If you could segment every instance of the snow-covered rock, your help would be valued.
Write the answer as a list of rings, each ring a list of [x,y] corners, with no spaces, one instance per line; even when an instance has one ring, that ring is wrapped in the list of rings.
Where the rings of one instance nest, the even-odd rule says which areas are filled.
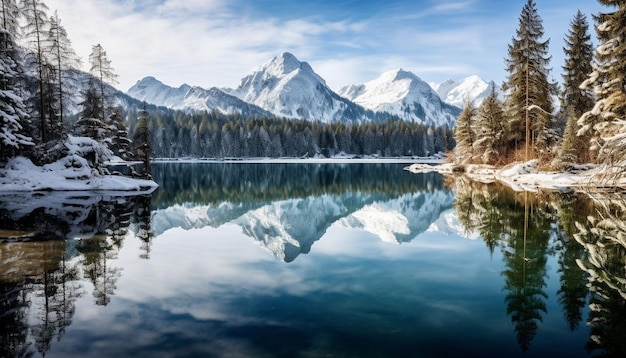
[[[319,120],[326,123],[339,121],[344,122],[358,122],[375,119],[373,113],[368,113],[365,109],[338,95],[328,87],[324,79],[317,74],[308,63],[299,61],[293,54],[285,52],[274,58],[260,67],[250,75],[243,78],[238,88],[230,93],[245,101],[265,109],[279,116],[297,119]]]
[[[364,107],[373,111],[389,113],[405,120],[433,124],[438,126],[447,125],[452,126],[460,113],[459,109],[443,102],[436,92],[425,82],[412,72],[399,69],[384,73],[378,78],[360,85],[352,85],[344,87],[338,91],[340,95]]]
[[[114,175],[103,175],[90,166],[88,162],[83,156],[96,151],[110,151],[91,138],[81,137],[76,137],[69,135],[64,144],[67,149],[67,155],[54,162],[40,166],[33,164],[31,160],[20,156],[11,158],[4,167],[0,169],[0,193],[7,192],[63,191],[128,191],[149,193],[155,190],[158,186],[154,181],[138,179]]]
[[[432,84],[433,89],[437,92],[440,98],[445,102],[456,107],[463,108],[466,99],[473,100],[475,105],[479,106],[482,102],[489,94],[493,85],[493,81],[487,82],[478,76],[473,75],[459,81],[449,80],[439,84]]]

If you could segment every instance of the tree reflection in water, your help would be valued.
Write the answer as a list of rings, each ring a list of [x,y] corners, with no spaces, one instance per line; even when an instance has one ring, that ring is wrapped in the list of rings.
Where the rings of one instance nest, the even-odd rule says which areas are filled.
[[[570,330],[576,330],[584,320],[583,311],[587,306],[590,313],[585,322],[592,328],[587,346],[588,353],[603,356],[624,356],[626,351],[626,289],[626,195],[614,193],[578,193],[553,191],[536,193],[514,192],[500,185],[473,182],[464,177],[459,177],[449,181],[456,194],[455,209],[459,219],[467,230],[478,232],[491,252],[497,248],[502,250],[505,267],[503,271],[506,311],[511,318],[518,343],[522,351],[527,351],[541,325],[545,313],[548,295],[545,291],[547,276],[546,264],[549,255],[557,255],[559,270],[560,287],[557,293],[564,317]]]
[[[109,264],[121,248],[133,216],[138,217],[139,225],[150,225],[144,210],[138,215],[134,211],[149,209],[150,196],[120,197],[61,194],[51,194],[49,200],[34,200],[12,197],[0,204],[1,232],[5,242],[0,242],[0,324],[0,357],[26,357],[38,352],[44,357],[53,342],[61,340],[74,315],[76,300],[84,295],[85,289],[81,280],[86,278],[94,284],[93,294],[97,305],[106,305],[115,293],[115,284],[121,274],[121,269]],[[36,204],[48,203],[49,207]]]
[[[594,193],[592,197],[594,208],[585,222],[577,222],[577,231],[574,235],[576,241],[582,245],[587,253],[586,257],[581,257],[577,262],[579,267],[588,274],[588,287],[590,294],[589,307],[591,311],[586,323],[591,327],[591,335],[586,347],[589,352],[600,351],[602,356],[624,356],[626,350],[626,281],[626,197],[623,193]]]

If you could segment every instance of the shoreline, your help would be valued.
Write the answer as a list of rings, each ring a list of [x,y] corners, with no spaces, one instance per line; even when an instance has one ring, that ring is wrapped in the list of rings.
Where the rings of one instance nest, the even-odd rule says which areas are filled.
[[[432,166],[416,163],[404,168],[404,170],[414,173],[437,172],[445,176],[465,175],[472,180],[485,183],[493,183],[498,182],[506,185],[515,191],[528,191],[535,192],[541,189],[588,191],[592,189],[626,189],[626,178],[611,181],[602,179],[599,167],[592,165],[582,165],[570,172],[544,171],[538,170],[538,160],[533,160],[526,162],[515,162],[502,167],[496,167],[488,165],[474,164],[465,166],[465,172],[455,172],[456,163],[444,163]]]

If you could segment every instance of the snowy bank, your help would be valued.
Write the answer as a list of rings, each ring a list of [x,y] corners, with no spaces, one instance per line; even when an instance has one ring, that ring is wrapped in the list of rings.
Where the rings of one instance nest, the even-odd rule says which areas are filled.
[[[553,189],[560,190],[572,188],[609,187],[626,187],[626,181],[622,180],[609,182],[601,180],[597,168],[591,165],[581,166],[569,172],[547,172],[539,170],[537,159],[526,162],[518,162],[499,168],[487,165],[467,165],[461,173],[473,180],[485,183],[500,182],[509,186],[516,191],[536,191],[540,189]],[[403,168],[413,173],[438,172],[444,175],[454,175],[457,165],[449,163],[438,165],[414,164]]]
[[[118,191],[151,192],[159,186],[154,181],[138,179],[120,176],[98,174],[87,165],[82,157],[75,155],[69,155],[55,162],[41,167],[33,164],[29,159],[22,157],[16,157],[11,159],[4,168],[0,168],[0,192],[45,191]]]

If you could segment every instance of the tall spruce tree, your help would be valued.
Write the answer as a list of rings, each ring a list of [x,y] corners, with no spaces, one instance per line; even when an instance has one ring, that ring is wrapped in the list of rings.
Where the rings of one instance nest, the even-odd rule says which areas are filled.
[[[113,111],[109,118],[109,128],[111,140],[109,146],[114,155],[124,160],[128,160],[132,159],[132,155],[131,146],[132,142],[129,137],[129,134],[126,123],[126,115],[124,109],[120,107],[116,107]]]
[[[48,9],[47,5],[39,0],[23,0],[20,2],[19,13],[23,17],[22,35],[28,50],[26,60],[34,70],[34,76],[36,83],[34,83],[32,91],[34,95],[31,99],[34,115],[38,123],[39,135],[39,143],[45,143],[48,141],[50,118],[48,118],[50,104],[46,91],[49,87],[48,81],[50,68],[46,56],[48,52],[47,41],[47,37],[48,17],[46,13]]]
[[[581,88],[581,85],[592,71],[593,49],[589,32],[589,25],[585,16],[579,9],[571,23],[571,27],[565,40],[564,52],[566,57],[563,69],[563,91],[561,97],[561,114],[566,120],[566,124],[562,142],[554,165],[558,168],[562,168],[571,164],[588,162],[591,160],[589,146],[590,137],[588,133],[578,137],[578,126],[577,122],[581,115],[593,108],[593,92],[588,88]]]
[[[476,131],[476,139],[473,145],[474,150],[476,154],[480,159],[482,163],[489,164],[495,164],[502,160],[502,155],[504,151],[503,138],[505,131],[505,118],[502,104],[499,99],[494,85],[492,85],[491,91],[487,98],[482,103],[478,109]]]
[[[465,103],[464,107],[457,121],[454,131],[454,138],[456,142],[456,146],[454,151],[457,162],[461,164],[467,164],[473,160],[473,145],[476,138],[475,134],[474,125],[476,114],[476,109],[472,101],[468,99]]]
[[[150,135],[151,127],[148,113],[146,109],[146,104],[144,101],[143,108],[138,113],[137,122],[133,134],[133,141],[135,149],[136,159],[142,161],[142,169],[140,176],[147,179],[152,179],[151,170],[151,157],[153,153],[153,150],[150,139]]]
[[[14,36],[17,29],[16,17],[17,13],[17,7],[15,1],[2,0],[0,11],[0,123],[0,162],[18,154],[24,154],[25,148],[32,146],[32,140],[28,134],[27,121],[29,117],[25,106],[18,90],[18,78],[22,72],[19,62],[17,49]]]
[[[100,108],[103,110],[97,115],[100,120],[105,121],[108,113],[112,111],[111,94],[107,87],[107,84],[112,85],[117,84],[117,75],[114,70],[108,57],[106,52],[100,44],[98,44],[93,46],[89,57],[90,67],[90,74],[97,79],[97,88],[96,88],[98,97],[101,102]]]
[[[102,173],[106,173],[107,171],[104,165],[113,153],[109,150],[112,140],[112,129],[116,129],[116,126],[112,126],[109,122],[111,118],[107,116],[107,112],[112,112],[110,105],[110,96],[104,81],[114,82],[117,76],[113,71],[105,52],[100,45],[94,45],[89,57],[90,65],[90,74],[86,88],[83,94],[82,110],[76,123],[75,134],[93,139],[97,142],[88,158],[87,158],[91,165]]]
[[[514,38],[508,48],[508,56],[506,60],[508,77],[503,86],[506,97],[505,103],[508,120],[506,139],[510,151],[524,150],[524,160],[529,159],[538,155],[546,154],[554,139],[551,134],[553,105],[552,96],[555,92],[556,86],[548,81],[550,56],[548,56],[549,40],[543,41],[544,29],[534,1],[528,0],[522,10],[519,20],[519,27]],[[538,152],[531,153],[532,148]]]
[[[66,30],[61,24],[56,10],[54,14],[50,19],[50,25],[48,37],[50,40],[50,62],[56,76],[55,81],[55,89],[54,94],[56,98],[57,110],[60,123],[63,124],[68,105],[74,97],[72,94],[77,92],[79,86],[76,74],[76,70],[80,65],[80,59],[75,52],[68,37]]]
[[[602,5],[614,7],[614,11],[598,14],[595,18],[597,24],[596,31],[600,43],[596,51],[596,62],[593,66],[593,71],[589,77],[583,84],[583,88],[592,88],[596,97],[596,101],[593,109],[583,114],[577,123],[581,126],[578,134],[583,135],[588,133],[591,137],[591,149],[598,151],[597,162],[607,167],[602,172],[623,176],[626,165],[626,159],[623,154],[626,150],[626,0],[598,0]]]
[[[6,31],[12,35],[14,42],[19,27],[17,18],[19,13],[19,8],[16,0],[0,0],[0,25]]]

